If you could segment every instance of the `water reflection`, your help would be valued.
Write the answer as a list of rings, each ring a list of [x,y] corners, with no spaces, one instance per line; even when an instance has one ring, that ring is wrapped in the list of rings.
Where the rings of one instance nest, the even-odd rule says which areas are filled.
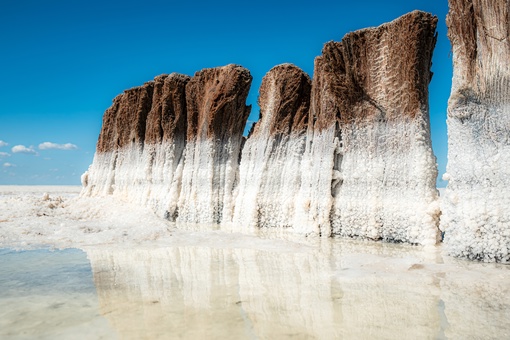
[[[426,251],[416,247],[338,240],[318,240],[295,247],[260,248],[256,245],[236,247],[228,244],[179,246],[150,249],[117,249],[95,248],[87,250],[99,299],[100,311],[123,338],[289,338],[430,338],[500,338],[510,335],[510,267],[472,263],[442,257],[438,249]]]

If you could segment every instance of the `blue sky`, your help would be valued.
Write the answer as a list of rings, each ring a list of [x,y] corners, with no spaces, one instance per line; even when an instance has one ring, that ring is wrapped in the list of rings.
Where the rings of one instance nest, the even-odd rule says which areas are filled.
[[[248,68],[254,77],[248,101],[253,107],[249,120],[255,121],[259,114],[256,102],[261,79],[273,66],[286,62],[295,63],[312,77],[314,57],[321,54],[323,43],[332,40],[339,41],[348,32],[366,27],[377,26],[415,9],[427,11],[439,16],[438,38],[433,61],[434,76],[430,88],[430,110],[434,151],[438,159],[440,177],[445,171],[447,153],[446,108],[451,85],[452,69],[449,42],[446,35],[445,17],[448,9],[447,0],[327,1],[261,1],[253,2],[229,1],[201,2],[168,1],[48,0],[44,1],[2,0],[0,4],[0,138],[0,184],[47,184],[78,185],[82,174],[92,161],[104,111],[110,106],[113,98],[125,89],[140,85],[160,74],[178,72],[190,75],[203,68],[236,63]],[[437,186],[446,185],[440,178]]]

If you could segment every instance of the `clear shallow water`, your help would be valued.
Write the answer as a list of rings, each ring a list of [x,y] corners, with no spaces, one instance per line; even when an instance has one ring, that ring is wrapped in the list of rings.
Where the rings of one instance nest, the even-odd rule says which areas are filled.
[[[216,233],[215,238],[182,245],[147,245],[134,248],[122,248],[109,245],[57,251],[41,250],[24,251],[0,250],[0,337],[84,338],[165,339],[171,338],[262,339],[308,338],[383,339],[498,339],[510,337],[510,266],[474,263],[442,256],[440,248],[425,250],[417,247],[346,240],[316,240],[286,241],[255,239],[250,243],[232,241],[232,237]]]

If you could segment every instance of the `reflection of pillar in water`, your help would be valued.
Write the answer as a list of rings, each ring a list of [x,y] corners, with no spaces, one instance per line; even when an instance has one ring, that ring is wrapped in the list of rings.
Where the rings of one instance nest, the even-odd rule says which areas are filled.
[[[336,243],[325,240],[323,248],[307,245],[289,246],[279,242],[280,247],[261,248],[255,240],[249,247],[216,248],[200,246],[185,246],[154,249],[92,249],[87,251],[99,297],[101,313],[124,338],[275,338],[295,336],[299,338],[470,338],[495,338],[510,331],[510,290],[506,268],[485,267],[479,264],[462,262],[444,263],[438,253],[427,253],[414,247],[376,243],[348,242]]]
[[[219,249],[200,247],[180,247],[150,250],[112,250],[94,249],[87,252],[92,266],[102,313],[124,338],[155,338],[167,336],[199,338],[239,338],[256,337],[265,338],[277,335],[296,335],[323,338],[335,337],[341,324],[340,301],[334,299],[335,292],[330,285],[328,260],[323,256],[307,252],[287,253],[241,249]]]
[[[255,333],[261,338],[272,338],[277,339],[289,337],[331,339],[336,338],[340,335],[343,321],[341,311],[341,288],[332,286],[329,274],[331,270],[329,260],[323,253],[316,252],[312,253],[299,252],[277,253],[244,249],[236,251],[236,255],[239,265],[239,277],[240,295],[243,308],[252,321]]]
[[[441,338],[441,306],[439,286],[439,279],[428,264],[438,261],[435,253],[427,253],[420,249],[409,245],[354,242],[343,242],[332,245],[331,253],[335,254],[332,266],[337,269],[333,279],[342,289],[341,308],[343,314],[341,337],[352,339],[424,339]]]
[[[87,251],[92,267],[101,307],[101,312],[110,322],[123,338],[149,339],[175,337],[198,338],[220,338],[226,332],[234,338],[242,337],[246,333],[238,305],[237,267],[230,251],[206,248],[183,247],[179,248],[124,250],[110,250],[96,249]]]
[[[441,323],[439,309],[440,302],[438,296],[439,292],[438,283],[429,278],[418,277],[386,276],[380,276],[376,274],[371,277],[358,277],[343,279],[339,281],[344,290],[342,309],[344,317],[344,335],[354,338],[371,338],[388,339],[397,338],[406,339],[429,338],[437,338],[440,333]]]

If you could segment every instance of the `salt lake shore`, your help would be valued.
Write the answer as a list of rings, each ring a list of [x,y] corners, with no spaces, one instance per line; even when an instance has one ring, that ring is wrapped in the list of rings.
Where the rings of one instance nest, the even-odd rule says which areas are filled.
[[[510,266],[474,262],[447,256],[441,245],[417,246],[341,238],[305,237],[268,228],[262,233],[243,233],[219,226],[186,224],[186,228],[156,216],[151,209],[119,201],[111,197],[79,197],[80,187],[0,187],[0,256],[5,261],[0,267],[1,337],[16,336],[20,334],[58,339],[80,334],[95,338],[169,338],[213,337],[231,339],[288,337],[337,338],[404,338],[506,338],[510,332],[510,286]]]

